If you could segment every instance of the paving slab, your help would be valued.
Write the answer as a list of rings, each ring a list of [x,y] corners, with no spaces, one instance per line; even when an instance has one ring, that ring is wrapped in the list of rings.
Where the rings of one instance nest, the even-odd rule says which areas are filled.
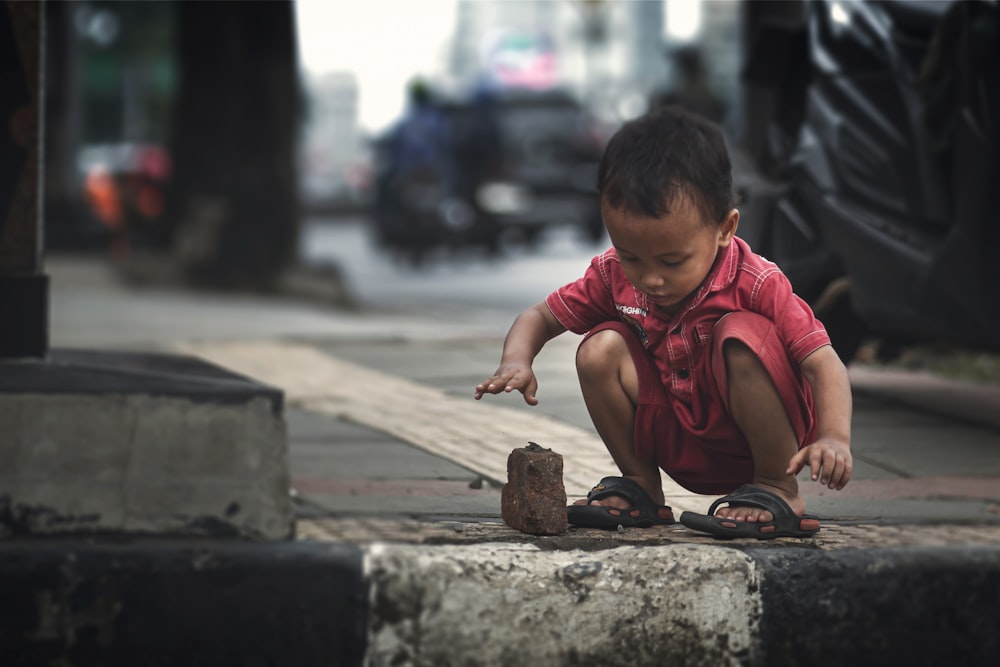
[[[495,517],[499,510],[499,489],[485,480],[475,471],[430,453],[380,431],[329,414],[300,409],[290,409],[287,414],[291,485],[297,517],[361,516],[366,515],[408,517],[431,515],[461,517]]]

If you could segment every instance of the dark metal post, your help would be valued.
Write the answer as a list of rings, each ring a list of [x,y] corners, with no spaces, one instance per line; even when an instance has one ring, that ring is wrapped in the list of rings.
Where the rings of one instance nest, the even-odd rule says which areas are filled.
[[[45,357],[48,347],[48,279],[42,270],[42,253],[43,243],[42,206],[44,119],[44,55],[45,27],[43,2],[0,1],[0,359]]]

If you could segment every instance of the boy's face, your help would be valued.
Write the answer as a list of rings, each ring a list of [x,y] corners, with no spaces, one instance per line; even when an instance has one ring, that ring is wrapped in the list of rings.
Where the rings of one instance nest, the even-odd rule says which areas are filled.
[[[722,224],[705,221],[699,208],[686,196],[682,196],[673,204],[671,213],[659,218],[612,208],[602,201],[602,216],[611,241],[617,252],[626,276],[634,286],[646,294],[650,301],[665,311],[672,312],[682,301],[699,287],[710,272],[719,249],[729,246],[738,224],[739,212],[733,209]]]

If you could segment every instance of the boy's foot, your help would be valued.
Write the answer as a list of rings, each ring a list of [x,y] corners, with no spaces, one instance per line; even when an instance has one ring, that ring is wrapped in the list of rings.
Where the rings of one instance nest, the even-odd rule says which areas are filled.
[[[675,522],[671,508],[655,501],[637,481],[623,477],[605,477],[588,494],[587,499],[577,501],[566,509],[569,523],[576,526],[609,529],[615,529],[619,526],[628,527],[649,527],[655,525],[670,525]]]
[[[715,517],[749,523],[767,523],[773,521],[774,517],[773,513],[765,508],[747,504],[731,503],[726,506],[721,507],[714,513]],[[755,480],[752,484],[753,487],[776,494],[790,508],[795,515],[801,516],[805,514],[806,506],[805,500],[796,490],[790,491],[782,487]]]
[[[712,503],[707,516],[689,512],[683,512],[679,520],[686,527],[726,539],[740,537],[749,537],[757,539],[772,539],[778,537],[810,537],[820,530],[819,517],[804,514],[798,515],[780,495],[762,487],[746,484],[730,494]],[[760,520],[763,514],[757,513],[754,521],[736,520],[715,512],[723,503],[728,503],[730,511],[748,507],[765,511],[771,515],[771,519],[766,521]]]

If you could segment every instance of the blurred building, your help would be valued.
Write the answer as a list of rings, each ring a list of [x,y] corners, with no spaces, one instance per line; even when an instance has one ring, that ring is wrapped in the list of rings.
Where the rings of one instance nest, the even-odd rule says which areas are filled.
[[[605,0],[576,0],[565,2],[530,0],[522,2],[459,2],[449,69],[445,76],[453,87],[462,91],[488,81],[496,85],[516,85],[530,87],[563,87],[588,103],[592,110],[606,120],[621,120],[642,113],[652,91],[670,85],[672,74],[669,64],[670,48],[680,42],[697,44],[704,56],[710,83],[729,108],[735,107],[740,46],[739,0],[669,0],[642,2],[613,2]],[[673,36],[668,5],[694,16],[695,24],[681,38]]]
[[[630,116],[642,112],[644,99],[666,76],[663,48],[663,2],[607,2],[593,1],[553,2],[545,0],[522,2],[459,2],[448,78],[459,91],[489,82],[494,85],[536,88],[563,88],[569,90],[603,116]]]
[[[645,93],[662,84],[667,72],[663,62],[665,17],[664,16],[665,2],[638,2],[627,3],[631,37],[623,41],[627,51],[627,69],[639,91]]]
[[[731,110],[735,109],[740,45],[739,0],[659,0],[626,2],[607,0],[458,0],[448,17],[454,19],[439,71],[423,72],[435,90],[445,98],[459,98],[482,86],[568,92],[608,129],[646,111],[652,92],[669,86],[674,75],[670,63],[671,48],[679,44],[696,44],[703,54],[711,86]],[[314,207],[337,200],[348,202],[365,183],[368,148],[359,119],[358,96],[370,99],[378,83],[343,72],[306,78],[310,100],[301,155],[305,203]],[[686,19],[682,30],[672,24],[680,16]],[[404,46],[394,44],[375,47],[395,49]]]
[[[741,51],[740,8],[741,0],[713,0],[702,3],[702,26],[697,41],[704,57],[710,86],[722,99],[728,110],[727,117],[727,127],[736,122],[735,115],[738,108],[739,74],[741,66]]]
[[[369,176],[367,151],[358,120],[359,82],[352,72],[333,72],[319,75],[304,74],[308,99],[300,153],[302,167],[300,185],[304,205],[311,210],[324,210],[355,206],[361,203]]]

